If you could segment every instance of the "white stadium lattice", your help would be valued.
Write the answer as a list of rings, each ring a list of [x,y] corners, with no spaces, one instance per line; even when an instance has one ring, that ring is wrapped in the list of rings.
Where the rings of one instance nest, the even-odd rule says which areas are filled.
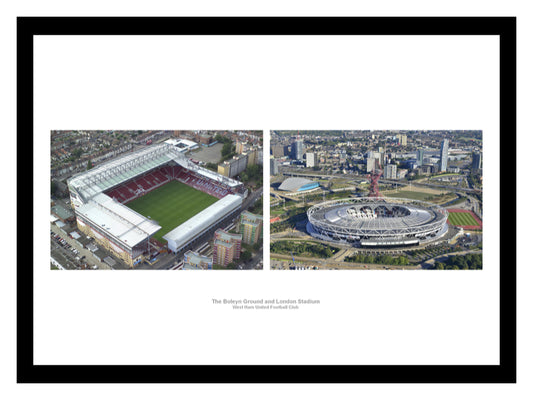
[[[434,241],[445,235],[448,229],[447,220],[448,214],[446,210],[435,204],[421,201],[397,198],[391,199],[380,197],[363,197],[359,198],[349,198],[329,201],[318,204],[307,210],[308,221],[307,228],[309,234],[319,239],[344,243],[350,243],[356,246],[367,247],[382,247],[415,245]]]

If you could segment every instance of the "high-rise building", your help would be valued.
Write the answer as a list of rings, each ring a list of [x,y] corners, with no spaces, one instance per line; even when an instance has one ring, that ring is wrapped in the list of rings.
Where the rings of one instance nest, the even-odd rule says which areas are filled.
[[[398,144],[402,146],[406,146],[407,144],[407,135],[403,134],[399,134],[401,135],[398,135]]]
[[[252,149],[248,149],[245,154],[247,155],[247,167],[257,164],[257,148],[250,148]]]
[[[366,172],[372,172],[374,169],[376,165],[376,159],[373,157],[368,157],[367,160],[366,168]]]
[[[383,167],[384,161],[384,154],[379,152],[369,151],[367,155],[367,172],[370,172],[376,169]]]
[[[218,174],[220,174],[227,177],[230,177],[230,163],[228,162],[224,162],[219,164],[217,170]]]
[[[219,174],[232,178],[237,175],[244,171],[247,167],[248,163],[248,154],[243,154],[238,156],[234,156],[231,160],[224,161],[218,165],[218,169],[217,170]]]
[[[246,150],[246,144],[245,142],[237,141],[236,144],[236,152],[237,154],[241,154],[245,152]]]
[[[213,247],[213,262],[218,265],[226,266],[234,260],[240,258],[242,235],[229,233],[219,228],[215,233]]]
[[[447,168],[448,158],[448,146],[449,142],[448,139],[444,139],[442,143],[441,142],[440,157],[439,168],[439,172],[446,172]]]
[[[384,178],[387,179],[396,179],[397,177],[397,166],[393,164],[388,164],[385,168],[384,174]]]
[[[479,171],[481,168],[481,153],[477,152],[474,152],[472,155],[472,171],[475,172]]]
[[[306,160],[306,166],[307,168],[314,167],[315,165],[315,154],[313,153],[307,153],[305,154]]]
[[[302,160],[303,158],[303,154],[304,148],[303,143],[303,139],[297,139],[292,143],[291,148],[291,157],[295,160]]]
[[[245,211],[241,214],[240,225],[240,233],[242,236],[242,242],[249,244],[255,244],[261,239],[262,235],[263,217],[255,214]]]
[[[271,157],[270,160],[270,175],[278,175],[279,171],[279,165],[278,160],[273,157]]]
[[[418,149],[416,153],[417,161],[417,162],[419,166],[423,165],[424,157],[424,150],[422,149]]]

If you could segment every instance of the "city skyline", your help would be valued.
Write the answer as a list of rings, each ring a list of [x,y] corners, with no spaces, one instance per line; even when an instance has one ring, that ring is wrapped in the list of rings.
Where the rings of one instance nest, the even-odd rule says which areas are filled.
[[[271,218],[271,268],[278,269],[459,269],[465,269],[464,259],[468,259],[468,268],[481,268],[480,259],[482,244],[482,174],[481,157],[483,146],[481,131],[420,131],[413,130],[379,131],[300,131],[271,131]],[[286,147],[293,148],[298,140],[304,140],[305,156],[303,160],[296,159],[294,152],[285,152]],[[462,248],[467,256],[456,258],[452,257],[455,248]]]

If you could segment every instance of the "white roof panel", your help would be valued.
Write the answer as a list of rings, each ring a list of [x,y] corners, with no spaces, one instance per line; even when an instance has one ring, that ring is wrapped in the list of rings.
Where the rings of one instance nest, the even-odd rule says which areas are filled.
[[[285,179],[279,187],[279,190],[290,191],[295,191],[307,184],[312,183],[314,182],[310,180],[305,178],[295,177],[292,177]]]
[[[237,195],[230,194],[221,199],[185,222],[170,232],[163,236],[164,240],[176,242],[175,248],[179,249],[183,245],[203,231],[217,222],[222,217],[239,207],[242,203],[242,198]]]
[[[76,213],[81,215],[107,232],[107,234],[113,237],[127,246],[132,247],[141,242],[162,228],[158,224],[151,220],[146,218],[104,194],[98,194],[86,204],[81,206],[76,209]]]

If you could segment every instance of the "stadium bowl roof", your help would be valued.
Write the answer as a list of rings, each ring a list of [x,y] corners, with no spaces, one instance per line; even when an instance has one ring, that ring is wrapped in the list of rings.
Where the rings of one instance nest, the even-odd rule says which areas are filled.
[[[360,236],[384,238],[417,237],[424,237],[428,235],[433,235],[438,231],[444,232],[447,219],[447,211],[435,204],[407,199],[391,198],[349,198],[327,201],[313,206],[307,210],[308,219],[314,230],[323,234],[331,235],[338,238],[356,238]]]
[[[308,179],[297,177],[291,177],[284,180],[278,189],[284,191],[298,191],[310,189],[318,187],[319,183]]]

